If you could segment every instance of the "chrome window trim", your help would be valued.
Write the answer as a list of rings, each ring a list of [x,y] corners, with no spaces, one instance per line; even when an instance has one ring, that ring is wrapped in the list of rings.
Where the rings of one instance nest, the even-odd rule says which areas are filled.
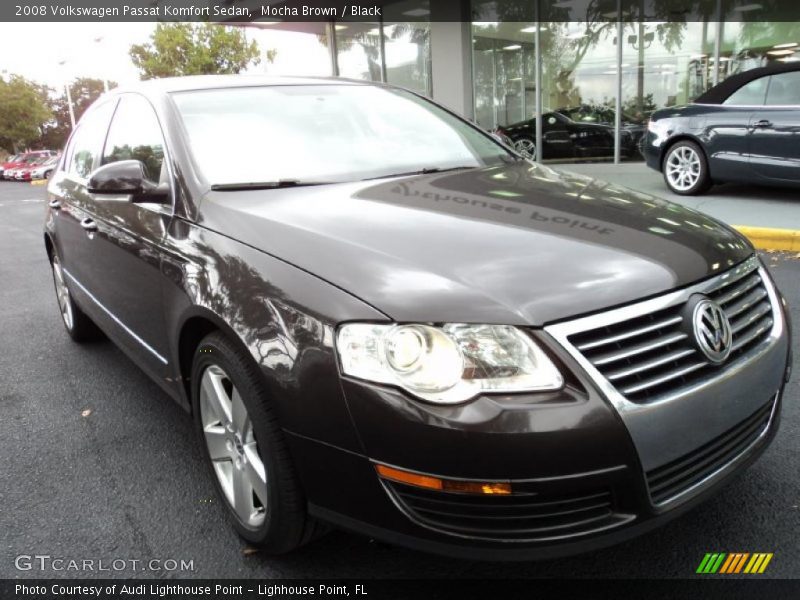
[[[621,413],[641,409],[642,404],[632,402],[623,396],[569,340],[569,336],[601,327],[626,321],[684,303],[693,294],[706,294],[716,289],[732,277],[738,277],[753,271],[758,270],[765,287],[774,316],[772,328],[767,338],[743,355],[725,364],[724,368],[715,376],[679,390],[676,394],[672,394],[646,404],[651,407],[670,402],[676,398],[693,392],[721,379],[734,376],[751,360],[767,350],[781,338],[785,327],[777,293],[768,275],[760,264],[755,255],[720,275],[691,286],[644,301],[569,321],[553,324],[545,327],[544,331],[560,344],[590,377],[616,410]]]
[[[131,329],[106,307],[82,284],[65,268],[61,267],[64,274],[76,285],[101,309],[128,334],[162,363],[168,365],[168,360],[159,353]]]

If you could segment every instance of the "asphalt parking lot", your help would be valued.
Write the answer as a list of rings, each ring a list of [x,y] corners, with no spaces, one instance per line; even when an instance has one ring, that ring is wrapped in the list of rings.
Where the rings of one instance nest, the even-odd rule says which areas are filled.
[[[674,578],[691,577],[705,552],[771,552],[775,555],[764,577],[800,578],[800,377],[794,376],[785,395],[782,428],[762,459],[715,498],[653,533],[619,546],[586,555],[552,561],[515,564],[481,563],[443,558],[393,547],[337,530],[290,556],[271,558],[252,551],[234,534],[216,499],[187,415],[108,341],[80,347],[70,342],[61,325],[41,237],[45,188],[0,181],[0,338],[4,345],[0,358],[0,457],[0,578],[61,576],[232,577],[291,578],[489,578],[547,577]],[[47,555],[66,559],[192,561],[193,570],[180,572],[127,570],[115,573],[17,570],[14,559],[20,555]],[[794,323],[800,323],[800,256],[770,253],[766,259],[793,309]],[[800,355],[797,335],[794,342],[795,357]]]

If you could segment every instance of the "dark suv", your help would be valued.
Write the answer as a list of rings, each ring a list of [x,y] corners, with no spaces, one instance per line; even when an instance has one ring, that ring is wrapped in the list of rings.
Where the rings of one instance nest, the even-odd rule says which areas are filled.
[[[288,551],[317,535],[323,521],[403,545],[454,555],[504,559],[566,554],[613,543],[659,524],[705,498],[762,452],[776,430],[789,362],[789,332],[783,300],[749,243],[734,230],[702,214],[631,190],[543,167],[524,159],[463,119],[422,97],[393,87],[344,80],[205,77],[154,81],[104,95],[82,118],[50,183],[44,238],[65,328],[77,342],[104,332],[193,416],[211,475],[240,535],[272,552]]]

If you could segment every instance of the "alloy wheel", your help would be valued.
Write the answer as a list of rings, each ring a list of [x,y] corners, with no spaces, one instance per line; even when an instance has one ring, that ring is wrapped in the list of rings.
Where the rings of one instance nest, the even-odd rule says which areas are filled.
[[[520,139],[514,143],[515,150],[524,156],[533,160],[537,159],[536,158],[536,147],[535,143],[531,140],[527,139]]]
[[[666,175],[671,185],[676,189],[681,191],[685,191],[690,189],[696,185],[701,176],[701,160],[696,151],[692,148],[688,146],[679,146],[671,151],[666,161]]]
[[[268,499],[266,470],[257,445],[251,419],[240,394],[224,370],[216,365],[210,365],[203,372],[200,387],[200,415],[205,441],[214,470],[226,499],[242,523],[249,528],[258,528],[264,523]]]
[[[69,291],[64,278],[64,274],[58,257],[54,256],[52,262],[52,266],[57,297],[59,307],[64,323],[68,330],[72,330],[74,321],[74,317],[72,309],[72,304]]]

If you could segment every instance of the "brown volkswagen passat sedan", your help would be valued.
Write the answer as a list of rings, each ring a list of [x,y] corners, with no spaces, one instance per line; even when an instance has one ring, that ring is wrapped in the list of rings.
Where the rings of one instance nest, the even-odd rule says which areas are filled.
[[[573,553],[612,544],[662,523],[715,492],[763,451],[776,430],[789,362],[789,330],[783,300],[749,243],[732,229],[704,215],[637,192],[543,167],[521,158],[473,125],[428,100],[398,88],[342,80],[205,77],[155,81],[105,95],[85,114],[49,184],[44,241],[53,271],[58,302],[68,333],[79,343],[103,331],[192,415],[212,477],[236,529],[245,539],[276,553],[297,548],[329,523],[402,545],[456,556],[517,559]]]

